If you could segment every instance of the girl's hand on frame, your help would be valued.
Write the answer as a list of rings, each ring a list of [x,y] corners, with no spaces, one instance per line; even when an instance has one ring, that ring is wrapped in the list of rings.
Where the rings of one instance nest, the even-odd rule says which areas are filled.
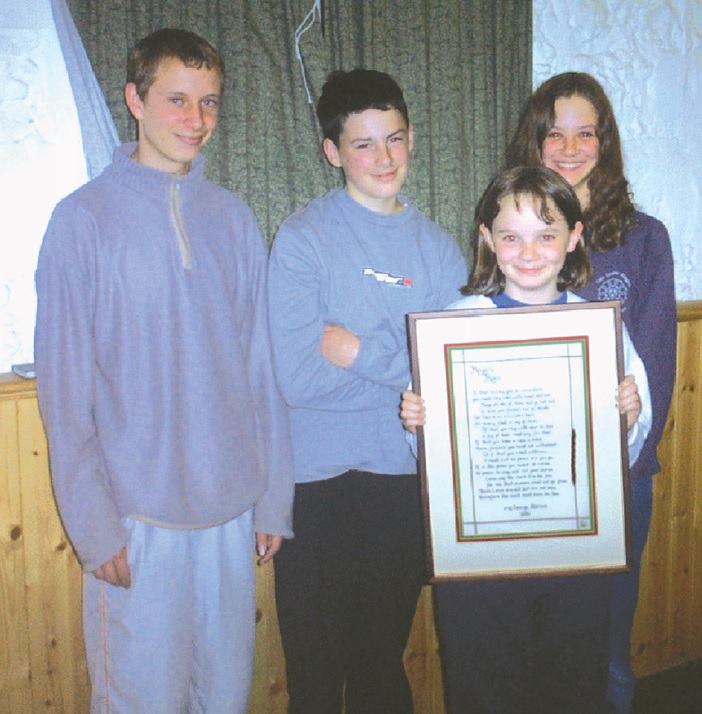
[[[425,407],[423,398],[410,390],[407,390],[402,393],[402,398],[400,410],[400,415],[404,428],[415,435],[417,426],[424,426],[425,422]]]
[[[627,428],[631,429],[639,417],[641,409],[641,403],[637,386],[633,375],[626,375],[622,382],[619,384],[618,391],[617,403],[620,413],[626,415],[627,419]]]

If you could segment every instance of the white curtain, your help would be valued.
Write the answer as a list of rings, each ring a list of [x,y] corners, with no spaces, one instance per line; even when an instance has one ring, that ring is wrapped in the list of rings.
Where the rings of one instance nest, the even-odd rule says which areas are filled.
[[[117,142],[117,132],[64,0],[35,0],[11,3],[0,1],[0,197],[0,373],[9,371],[12,364],[33,361],[33,339],[35,310],[34,273],[38,251],[45,228],[54,206],[61,198],[101,171],[107,163]]]
[[[50,0],[55,25],[78,115],[87,170],[89,179],[95,178],[110,163],[113,151],[119,142],[117,130],[106,104],[105,98],[98,84],[65,0]]]

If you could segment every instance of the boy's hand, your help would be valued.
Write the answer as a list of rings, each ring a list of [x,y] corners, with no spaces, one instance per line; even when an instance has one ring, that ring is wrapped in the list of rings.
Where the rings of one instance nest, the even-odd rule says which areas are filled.
[[[358,336],[352,332],[338,325],[326,325],[324,331],[320,348],[322,356],[327,360],[336,366],[347,369],[352,365],[358,354],[360,347],[360,340]]]
[[[95,577],[117,587],[131,588],[131,573],[126,554],[126,545],[108,561],[92,572]]]
[[[260,566],[270,561],[280,549],[284,538],[281,536],[262,533],[256,533],[256,549],[259,556],[257,563]]]
[[[400,415],[404,428],[413,434],[416,433],[416,426],[425,426],[425,407],[423,398],[410,390],[407,390],[402,393],[402,398],[400,411]]]
[[[633,375],[627,375],[619,385],[617,403],[620,413],[626,415],[627,419],[627,428],[630,429],[634,425],[638,418],[641,410],[641,403],[636,383]]]

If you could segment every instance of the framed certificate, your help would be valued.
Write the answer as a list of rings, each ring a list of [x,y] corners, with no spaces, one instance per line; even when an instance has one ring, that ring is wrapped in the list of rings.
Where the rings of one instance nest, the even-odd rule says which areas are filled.
[[[628,462],[626,421],[616,406],[617,387],[623,376],[620,302],[616,301],[500,309],[453,310],[408,314],[413,389],[425,399],[426,425],[418,430],[418,459],[422,484],[428,568],[433,580],[534,576],[627,571],[629,565]]]

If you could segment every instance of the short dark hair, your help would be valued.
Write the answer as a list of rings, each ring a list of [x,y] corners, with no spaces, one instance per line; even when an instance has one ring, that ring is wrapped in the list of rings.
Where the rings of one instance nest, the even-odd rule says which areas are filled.
[[[499,267],[495,254],[486,243],[480,231],[480,226],[484,225],[491,230],[495,219],[500,212],[501,202],[505,197],[513,196],[518,207],[520,196],[532,202],[541,219],[548,224],[554,222],[553,208],[561,213],[571,231],[583,220],[580,204],[572,187],[556,172],[543,166],[516,167],[503,171],[489,184],[476,209],[473,236],[473,249],[474,263],[469,282],[462,290],[463,294],[496,295],[505,289],[505,277]],[[557,287],[559,291],[578,289],[586,285],[593,273],[589,255],[583,241],[579,241],[574,250],[568,254],[558,277]]]
[[[316,108],[324,139],[331,139],[338,148],[345,119],[350,115],[370,109],[388,110],[395,109],[400,112],[405,122],[409,125],[408,109],[401,88],[391,76],[383,72],[361,68],[348,71],[339,70],[329,73]]]
[[[213,70],[219,75],[222,85],[224,84],[225,72],[224,62],[218,52],[203,38],[195,33],[183,29],[163,28],[152,33],[138,42],[130,52],[127,65],[127,83],[135,84],[138,96],[143,100],[154,82],[159,65],[164,59],[171,58],[179,59],[185,66],[198,69],[204,66],[209,70]]]

